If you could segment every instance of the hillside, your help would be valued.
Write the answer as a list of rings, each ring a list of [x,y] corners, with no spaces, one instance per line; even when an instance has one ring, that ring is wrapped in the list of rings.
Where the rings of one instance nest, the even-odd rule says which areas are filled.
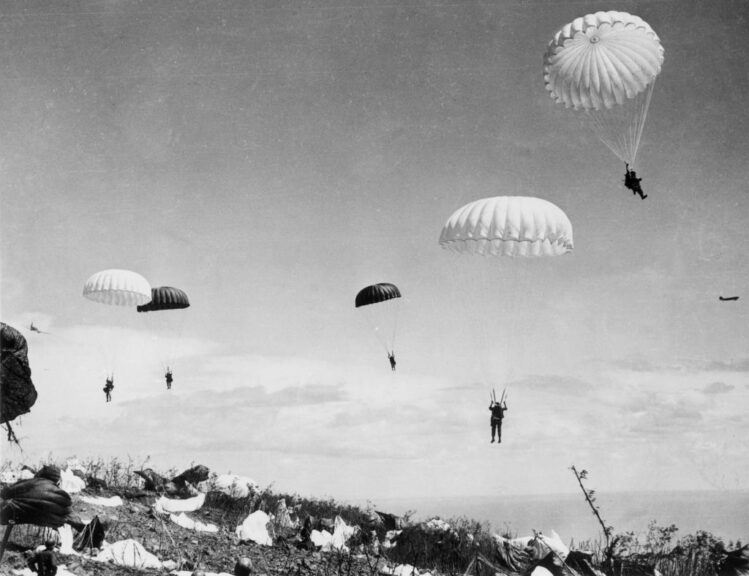
[[[703,531],[672,543],[676,528],[652,526],[645,542],[639,542],[633,534],[614,535],[607,553],[599,543],[592,551],[570,550],[555,533],[516,539],[493,533],[491,527],[466,518],[436,519],[417,523],[369,508],[365,510],[330,500],[320,500],[262,490],[248,478],[211,473],[205,466],[196,466],[177,475],[162,476],[151,469],[137,470],[115,462],[68,465],[63,471],[52,465],[3,472],[3,520],[11,519],[21,500],[6,488],[23,486],[23,482],[41,482],[71,495],[64,525],[58,530],[20,523],[12,528],[0,567],[0,575],[33,575],[26,567],[28,555],[48,538],[56,541],[59,564],[66,567],[57,574],[83,576],[126,574],[176,574],[190,576],[194,571],[209,574],[232,574],[239,558],[249,558],[255,574],[339,575],[356,576],[425,574],[497,574],[511,576],[600,576],[632,574],[674,576],[746,576],[748,550],[736,542],[736,550],[728,553],[720,540]]]

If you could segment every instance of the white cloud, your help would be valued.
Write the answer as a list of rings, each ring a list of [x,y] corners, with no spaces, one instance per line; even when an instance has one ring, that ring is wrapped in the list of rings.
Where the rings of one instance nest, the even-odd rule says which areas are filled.
[[[738,404],[723,394],[705,394],[705,373],[660,367],[602,370],[582,362],[577,373],[522,375],[508,383],[508,411],[501,448],[489,443],[488,387],[477,382],[390,372],[385,361],[374,367],[319,358],[234,353],[221,355],[221,348],[209,341],[182,338],[178,342],[184,357],[177,363],[172,391],[165,390],[157,346],[153,346],[145,331],[97,326],[56,327],[53,335],[30,339],[33,376],[41,396],[20,429],[27,457],[64,456],[131,458],[138,463],[151,455],[153,467],[182,468],[198,461],[222,472],[231,470],[301,491],[350,495],[368,486],[360,471],[391,467],[400,471],[389,483],[369,486],[379,494],[414,492],[429,476],[431,492],[449,494],[459,480],[470,493],[492,492],[497,456],[512,464],[502,471],[502,483],[514,492],[543,492],[566,485],[567,468],[572,462],[595,470],[601,484],[622,490],[648,477],[656,461],[671,471],[663,477],[689,488],[701,487],[729,473],[729,468],[702,446],[724,426],[727,418],[739,417]],[[101,391],[104,374],[95,347],[107,337],[119,341],[118,356],[131,359],[117,367],[113,402],[106,404]],[[742,374],[731,373],[720,381],[727,387],[737,387]],[[700,472],[684,473],[693,460],[701,463]],[[333,479],[323,471],[322,462],[338,472]],[[739,418],[731,426],[734,431],[747,428]],[[307,473],[300,476],[293,468],[303,462]],[[626,462],[627,474],[621,474],[621,462]],[[455,471],[474,469],[474,475]],[[539,472],[528,479],[531,468]]]
[[[731,391],[736,387],[733,385],[727,384],[721,381],[716,381],[706,385],[703,389],[704,394],[723,394]]]

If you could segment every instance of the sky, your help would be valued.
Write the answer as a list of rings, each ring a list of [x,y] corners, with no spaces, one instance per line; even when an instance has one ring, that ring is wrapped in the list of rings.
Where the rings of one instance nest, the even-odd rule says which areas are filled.
[[[278,490],[345,499],[573,493],[580,490],[569,467],[585,468],[596,491],[749,490],[748,422],[749,392],[749,226],[749,116],[746,110],[749,6],[743,1],[596,1],[388,2],[375,0],[154,2],[94,0],[62,2],[0,2],[0,195],[0,319],[25,333],[38,400],[29,413],[13,423],[22,446],[2,445],[4,461],[114,458],[163,471],[203,464],[218,473],[238,473]],[[542,57],[553,32],[580,15],[611,8],[639,15],[658,33],[665,50],[636,162],[648,199],[635,198],[622,184],[624,167],[579,118],[553,102],[543,86]],[[503,195],[539,196],[559,206],[573,223],[574,252],[546,259],[460,258],[438,246],[439,230],[453,211],[475,199]],[[154,286],[177,286],[189,295],[191,308],[161,319],[83,299],[83,283],[95,272],[112,268],[136,271]],[[398,285],[395,373],[354,297],[361,288],[381,281]],[[490,444],[489,393],[508,390],[502,445]],[[114,370],[116,387],[110,404],[101,391],[108,370]],[[162,372],[166,358],[174,370],[174,386],[166,391]],[[31,322],[49,334],[28,331]]]

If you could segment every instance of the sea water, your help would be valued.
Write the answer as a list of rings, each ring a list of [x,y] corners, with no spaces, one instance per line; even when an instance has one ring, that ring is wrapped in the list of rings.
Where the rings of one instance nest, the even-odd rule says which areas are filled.
[[[490,524],[493,532],[518,536],[531,535],[534,530],[547,533],[554,529],[566,543],[580,544],[586,541],[603,541],[602,528],[580,492],[576,494],[533,496],[387,499],[375,501],[375,507],[380,511],[401,514],[412,511],[416,520],[422,520],[437,516],[446,519],[462,516]],[[662,492],[596,493],[596,504],[605,523],[614,527],[614,533],[635,532],[643,542],[651,521],[662,527],[674,525],[678,528],[675,539],[703,530],[723,539],[726,544],[739,540],[749,544],[749,491],[722,492],[718,491]]]

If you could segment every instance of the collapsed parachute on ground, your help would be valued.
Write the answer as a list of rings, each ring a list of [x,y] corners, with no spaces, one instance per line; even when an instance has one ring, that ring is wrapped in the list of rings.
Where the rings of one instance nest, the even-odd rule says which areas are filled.
[[[590,14],[576,19],[561,28],[553,37],[544,56],[544,79],[546,88],[555,101],[575,110],[591,123],[596,134],[623,162],[634,164],[656,77],[660,73],[664,57],[664,50],[657,35],[647,23],[640,18],[625,12],[610,11]]]
[[[151,286],[145,278],[138,273],[126,270],[114,269],[108,269],[96,273],[89,278],[84,285],[83,296],[92,301],[108,305],[123,306],[137,306],[145,304],[151,300],[152,292]]]
[[[152,289],[151,300],[146,304],[137,306],[138,313],[158,311],[184,309],[189,307],[190,303],[186,293],[180,289],[166,286]]]
[[[449,218],[442,229],[439,242],[443,248],[459,253],[491,256],[532,257],[561,255],[573,250],[573,238],[571,222],[563,211],[551,202],[534,197],[498,196],[474,201],[456,210]]]
[[[46,478],[34,478],[26,480],[22,480],[3,489],[0,495],[2,502],[0,509],[0,524],[31,524],[56,528],[63,525],[71,511],[71,498],[68,493],[57,486],[50,480]]]
[[[37,400],[37,392],[31,379],[31,371],[28,359],[28,351],[26,339],[19,331],[4,323],[0,322],[1,367],[0,372],[0,424],[6,424],[8,428],[8,440],[16,440],[9,422],[17,417],[27,413]]]
[[[357,293],[355,300],[355,307],[362,310],[375,335],[388,354],[393,353],[397,324],[398,309],[397,300],[401,298],[401,293],[397,286],[391,283],[377,283],[364,288]]]

